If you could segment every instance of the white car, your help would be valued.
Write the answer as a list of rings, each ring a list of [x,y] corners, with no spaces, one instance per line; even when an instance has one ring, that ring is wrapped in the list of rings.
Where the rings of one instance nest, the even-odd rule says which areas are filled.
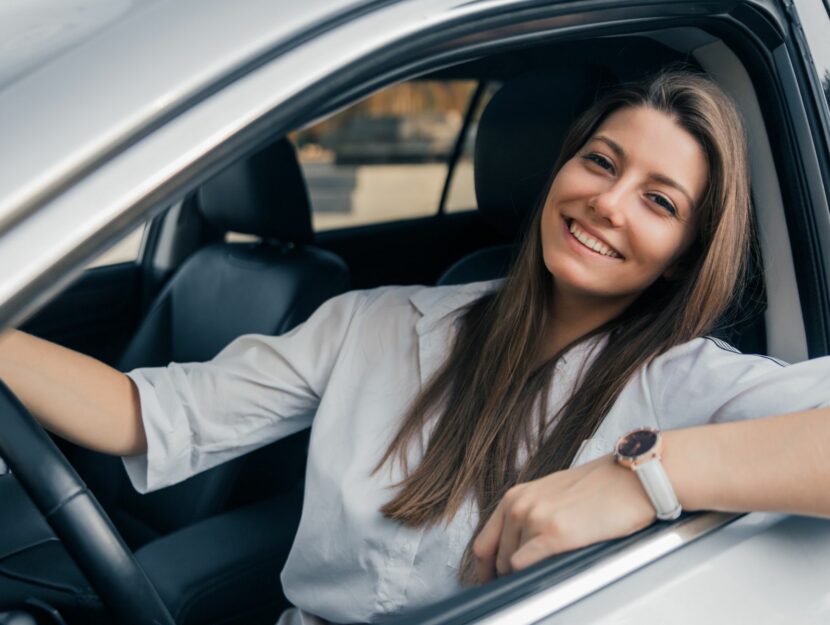
[[[299,323],[324,300],[344,290],[390,284],[458,282],[499,276],[571,118],[604,85],[641,76],[677,61],[706,71],[737,101],[749,131],[758,251],[753,289],[722,324],[721,337],[742,349],[793,362],[830,353],[830,5],[820,0],[308,0],[302,3],[205,0],[148,1],[10,0],[0,10],[0,321],[127,368],[209,358],[233,337],[246,332],[280,333]],[[119,462],[50,440],[6,389],[1,390],[0,414],[0,624],[45,623],[273,623],[286,606],[278,574],[293,538],[301,504],[305,441],[302,433],[176,486],[142,497],[129,488]],[[785,515],[701,513],[653,526],[634,536],[552,558],[530,569],[392,619],[401,624],[660,623],[827,623],[830,618],[830,521]],[[331,137],[361,115],[367,119],[454,119],[455,139],[431,156],[380,163],[377,154],[406,154],[406,145],[373,146],[372,158],[338,161]]]

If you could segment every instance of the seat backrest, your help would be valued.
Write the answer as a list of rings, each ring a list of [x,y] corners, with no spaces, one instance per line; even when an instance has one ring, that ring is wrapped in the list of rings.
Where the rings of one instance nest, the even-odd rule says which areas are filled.
[[[219,243],[200,249],[187,259],[156,298],[118,363],[121,370],[150,366],[163,366],[170,362],[188,362],[208,360],[233,339],[245,333],[280,334],[303,320],[324,301],[349,288],[349,274],[345,263],[336,256],[314,246],[308,195],[293,146],[284,138],[223,171],[200,188],[197,194],[198,207],[205,219],[222,232],[229,231],[261,237],[259,242]]]
[[[218,243],[198,250],[181,266],[155,300],[118,364],[122,370],[180,362],[207,361],[233,339],[245,333],[281,334],[306,319],[322,302],[349,289],[349,271],[341,258],[311,245],[313,238],[308,195],[293,147],[287,140],[280,140],[217,175],[197,191],[197,202],[202,215],[217,229],[261,236],[260,242]],[[223,509],[242,470],[246,459],[239,459],[157,492],[142,496],[134,492],[119,466],[119,486],[101,485],[104,492],[114,493],[116,500],[105,504],[133,547]],[[287,467],[285,473],[298,474],[294,468]]]

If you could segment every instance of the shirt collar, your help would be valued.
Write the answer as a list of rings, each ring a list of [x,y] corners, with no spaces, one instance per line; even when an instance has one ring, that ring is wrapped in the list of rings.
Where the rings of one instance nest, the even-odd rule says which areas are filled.
[[[494,290],[502,283],[503,279],[470,283],[462,285],[451,285],[435,287],[426,287],[416,292],[409,298],[414,307],[423,315],[416,325],[416,332],[420,336],[433,330],[437,324],[449,315],[456,312],[472,303],[484,295]]]
[[[434,374],[446,358],[452,341],[452,324],[447,321],[447,317],[455,313],[497,287],[502,280],[493,280],[460,285],[433,287],[426,287],[413,293],[409,299],[422,316],[416,323],[415,329],[418,336],[418,355],[421,383],[425,384]]]

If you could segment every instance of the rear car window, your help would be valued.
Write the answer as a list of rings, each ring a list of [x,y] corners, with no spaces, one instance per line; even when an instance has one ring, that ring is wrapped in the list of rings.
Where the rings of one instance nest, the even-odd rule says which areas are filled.
[[[462,150],[450,173],[449,187],[444,206],[444,212],[458,212],[476,209],[476,201],[474,183],[474,169],[473,165],[475,141],[479,121],[483,112],[490,100],[503,83],[492,81],[485,84],[481,97],[475,104],[475,109],[466,131]]]
[[[448,165],[463,126],[463,122],[477,83],[471,80],[423,80],[397,84],[323,120],[289,135],[298,149],[299,159],[306,179],[312,206],[314,229],[318,231],[431,215],[437,213],[449,169]]]

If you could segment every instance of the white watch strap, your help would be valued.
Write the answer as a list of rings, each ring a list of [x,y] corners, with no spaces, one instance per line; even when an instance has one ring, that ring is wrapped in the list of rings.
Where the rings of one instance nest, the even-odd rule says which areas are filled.
[[[657,518],[661,520],[674,520],[680,515],[682,509],[669,479],[659,458],[656,458],[635,466],[634,469],[655,509]]]

